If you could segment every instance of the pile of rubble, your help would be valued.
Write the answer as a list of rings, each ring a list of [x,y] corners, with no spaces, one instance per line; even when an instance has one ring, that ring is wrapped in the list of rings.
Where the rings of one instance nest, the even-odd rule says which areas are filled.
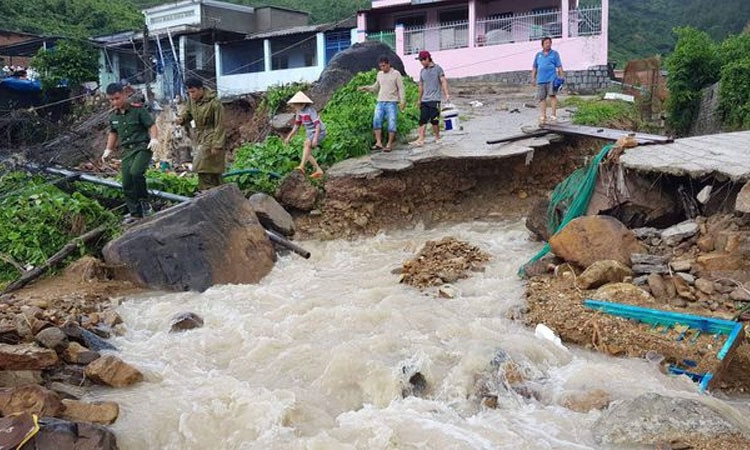
[[[726,214],[689,220],[665,229],[645,228],[630,230],[616,219],[608,216],[587,216],[576,219],[549,240],[553,254],[526,270],[532,275],[527,292],[527,309],[523,318],[531,325],[543,323],[559,333],[563,340],[615,355],[635,357],[657,357],[662,364],[675,363],[687,358],[697,361],[700,368],[709,371],[717,370],[720,363],[716,358],[716,343],[706,343],[707,347],[676,345],[674,336],[650,332],[649,326],[599,313],[582,305],[585,299],[601,300],[656,309],[729,319],[741,317],[750,302],[750,293],[743,284],[750,281],[750,217],[742,214]]]
[[[125,387],[143,380],[142,374],[113,354],[117,349],[106,340],[122,330],[122,320],[115,312],[110,310],[111,304],[100,297],[83,294],[64,295],[54,301],[42,299],[31,300],[12,295],[3,296],[0,305],[0,406],[4,429],[27,430],[20,435],[20,440],[33,433],[34,416],[38,417],[39,431],[28,441],[37,448],[62,450],[80,448],[86,442],[86,449],[117,449],[115,435],[105,426],[115,422],[119,414],[119,406],[114,402],[80,402],[91,386]],[[0,436],[0,448],[7,444],[16,449],[15,435]],[[70,268],[73,272],[82,267],[92,268],[92,257]]]
[[[460,241],[452,237],[446,237],[438,241],[427,241],[425,245],[414,259],[406,261],[403,265],[400,282],[422,289],[433,286],[439,286],[453,283],[460,279],[467,278],[472,271],[481,271],[484,265],[490,258],[489,254],[477,247],[465,242]],[[450,291],[446,288],[445,293]]]

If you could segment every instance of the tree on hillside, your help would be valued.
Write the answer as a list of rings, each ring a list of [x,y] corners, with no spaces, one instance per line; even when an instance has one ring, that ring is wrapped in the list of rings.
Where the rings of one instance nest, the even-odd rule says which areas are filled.
[[[76,89],[82,82],[98,80],[98,58],[95,48],[86,41],[78,40],[61,40],[50,50],[40,49],[32,61],[32,65],[41,75],[42,83],[44,90],[56,87],[62,83],[66,83],[72,89]]]
[[[82,38],[128,30],[141,29],[143,18],[139,11],[129,1],[91,0],[0,0],[0,29],[19,31],[49,35],[56,35]]]
[[[667,105],[670,125],[680,134],[686,134],[697,115],[702,89],[718,81],[721,67],[716,44],[707,33],[690,27],[676,28],[675,33],[678,37],[674,53],[667,58],[666,65],[669,75],[667,79],[667,84],[670,94]]]
[[[750,3],[746,0],[726,0],[710,2],[703,0],[611,0],[609,37],[610,45],[610,59],[618,61],[621,68],[627,60],[658,55],[668,55],[674,48],[677,38],[672,32],[675,27],[688,26],[704,31],[716,41],[720,41],[729,35],[740,33],[750,20]]]

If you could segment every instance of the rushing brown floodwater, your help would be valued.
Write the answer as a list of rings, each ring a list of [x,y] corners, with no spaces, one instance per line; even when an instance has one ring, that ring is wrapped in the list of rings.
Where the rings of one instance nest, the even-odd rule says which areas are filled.
[[[259,285],[216,287],[202,294],[183,293],[128,299],[119,309],[129,333],[114,340],[123,358],[145,372],[147,381],[127,390],[99,390],[90,400],[112,399],[121,404],[121,415],[114,427],[121,450],[181,449],[599,449],[589,430],[601,412],[577,413],[558,405],[563,396],[603,388],[614,399],[629,398],[647,392],[692,396],[696,386],[685,379],[666,377],[647,361],[614,359],[581,350],[566,351],[535,337],[533,331],[505,318],[508,311],[523,304],[523,285],[516,275],[517,268],[540,247],[529,241],[522,223],[474,223],[439,229],[402,231],[356,241],[305,242],[313,257],[309,260],[286,255]],[[390,271],[415,254],[425,241],[451,235],[481,247],[494,255],[486,270],[456,284],[455,299],[436,298],[401,284]],[[489,363],[499,353],[508,355],[520,366],[539,399],[528,399],[499,387],[498,409],[485,408],[476,397],[477,379],[496,380],[497,369]],[[180,311],[193,311],[205,318],[205,327],[180,334],[168,334],[170,317]],[[402,391],[414,373],[420,372],[429,384],[425,395],[402,398]]]

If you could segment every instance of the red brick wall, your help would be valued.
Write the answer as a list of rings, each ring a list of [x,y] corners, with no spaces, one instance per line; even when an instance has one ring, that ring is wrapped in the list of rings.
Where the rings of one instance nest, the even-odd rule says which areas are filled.
[[[0,46],[3,46],[13,44],[30,40],[35,38],[35,36],[26,34],[17,33],[6,31],[0,31]],[[4,55],[0,52],[0,57],[4,58],[2,65],[20,65],[27,67],[31,58],[21,57],[11,57]]]

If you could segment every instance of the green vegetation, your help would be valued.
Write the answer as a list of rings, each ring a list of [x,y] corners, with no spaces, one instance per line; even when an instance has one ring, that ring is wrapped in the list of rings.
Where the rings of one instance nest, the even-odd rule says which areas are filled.
[[[591,99],[586,99],[579,97],[569,97],[561,104],[564,106],[574,106],[577,108],[572,120],[577,125],[601,126],[620,129],[635,130],[641,130],[645,128],[645,125],[641,119],[637,104],[618,100],[604,100],[600,97]]]
[[[675,46],[678,37],[671,32],[674,28],[688,26],[704,31],[714,40],[719,41],[731,34],[739,34],[747,26],[750,19],[750,3],[746,0],[726,0],[718,2],[710,2],[703,0],[610,0],[610,25],[609,34],[610,48],[609,59],[618,62],[618,67],[622,69],[628,60],[659,55],[668,55]]]
[[[750,72],[750,32],[741,35],[729,37],[719,45],[719,58],[721,65],[720,75],[719,112],[725,125],[732,129],[750,129],[750,77],[747,76]]]
[[[718,111],[725,126],[731,129],[750,128],[750,80],[747,75],[750,70],[750,34],[747,33],[729,37],[718,44],[705,32],[690,28],[677,28],[676,33],[679,37],[674,53],[668,58],[666,66],[669,72],[667,81],[670,94],[667,106],[670,126],[679,134],[687,133],[697,117],[703,89],[721,80]]]
[[[320,115],[327,128],[327,136],[315,154],[316,159],[324,166],[329,166],[345,159],[366,154],[370,146],[374,142],[372,134],[372,116],[376,102],[376,95],[357,91],[358,87],[375,83],[376,70],[355,75],[348,84],[337,90]],[[263,143],[246,144],[237,150],[232,170],[249,169],[258,169],[263,172],[288,173],[299,163],[304,134],[302,129],[291,141],[289,145],[285,145],[280,137],[274,136],[270,137]],[[416,83],[406,77],[404,80],[407,92],[406,110],[399,115],[398,126],[398,136],[402,141],[418,125],[418,111],[416,105],[418,90]],[[262,175],[250,174],[237,177],[238,183],[243,190],[273,192],[279,181]],[[283,92],[285,89],[278,89],[274,92]]]
[[[669,73],[667,84],[670,94],[667,105],[670,126],[679,134],[684,134],[688,131],[696,116],[700,105],[701,89],[713,83],[718,79],[719,69],[719,63],[715,44],[707,33],[691,28],[679,28],[675,30],[679,38],[674,53],[666,60],[666,66]]]
[[[0,5],[0,29],[19,31],[49,35],[54,35],[83,38],[126,30],[135,30],[143,27],[143,17],[135,6],[130,1],[90,0],[1,0]]]
[[[25,173],[9,172],[0,177],[0,250],[0,286],[18,277],[20,273],[13,263],[26,267],[39,265],[59,250],[72,238],[103,224],[113,224],[112,231],[117,220],[116,216],[96,202],[78,193],[68,194],[39,177],[31,177]]]
[[[67,81],[68,86],[78,86],[84,82],[98,79],[98,57],[95,48],[84,41],[74,40],[62,40],[53,48],[49,50],[40,49],[32,61],[32,66],[42,74],[42,84],[45,90],[56,87],[63,81]]]
[[[263,99],[260,104],[258,109],[267,112],[270,117],[276,114],[278,110],[285,107],[288,100],[298,91],[307,91],[310,87],[310,83],[298,82],[293,82],[295,83],[284,84],[273,86],[268,88]]]

